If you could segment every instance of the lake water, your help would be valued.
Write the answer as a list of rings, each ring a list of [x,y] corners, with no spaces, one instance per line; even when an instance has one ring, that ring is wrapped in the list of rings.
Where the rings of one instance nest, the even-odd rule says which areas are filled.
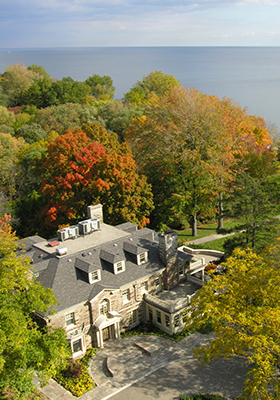
[[[58,79],[69,76],[76,80],[83,81],[93,74],[108,75],[112,78],[116,89],[116,99],[120,99],[139,80],[152,71],[158,70],[176,77],[184,87],[194,87],[203,93],[230,98],[243,107],[247,107],[248,113],[263,117],[268,124],[276,124],[280,130],[280,63],[280,47],[117,47],[111,48],[13,49],[0,49],[0,72],[4,72],[6,66],[22,62],[27,66],[34,64],[43,66],[52,77]]]

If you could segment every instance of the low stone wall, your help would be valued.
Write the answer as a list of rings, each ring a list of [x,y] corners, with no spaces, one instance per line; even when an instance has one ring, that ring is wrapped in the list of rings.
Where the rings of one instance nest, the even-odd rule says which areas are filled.
[[[224,253],[219,251],[204,249],[193,249],[189,247],[185,246],[182,246],[178,248],[178,252],[179,251],[194,255],[205,255],[214,256],[220,258],[224,255]]]

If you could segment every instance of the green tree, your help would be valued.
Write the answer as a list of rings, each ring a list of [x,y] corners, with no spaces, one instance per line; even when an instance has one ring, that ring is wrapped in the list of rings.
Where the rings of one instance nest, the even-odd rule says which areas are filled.
[[[47,139],[47,133],[40,125],[35,123],[31,123],[31,124],[24,125],[20,127],[17,131],[17,135],[18,137],[22,137],[25,141],[26,143],[31,144],[38,141]]]
[[[112,78],[108,76],[104,76],[102,77],[96,74],[95,74],[85,80],[85,82],[91,89],[91,90],[90,94],[96,98],[94,99],[101,100],[112,100],[115,94],[115,87],[113,86],[113,82]]]
[[[1,189],[11,202],[16,193],[16,175],[19,171],[19,167],[16,161],[17,156],[24,144],[24,140],[21,138],[18,139],[13,137],[9,134],[4,133],[0,133],[0,185]]]
[[[58,106],[53,106],[44,108],[39,110],[34,119],[33,122],[39,124],[47,132],[55,131],[62,135],[67,129],[72,130],[79,129],[81,125],[80,120],[80,115],[82,107],[81,105],[72,103],[67,104],[62,104]]]
[[[46,329],[40,330],[31,318],[33,312],[50,312],[51,308],[58,303],[50,289],[45,289],[31,277],[30,268],[30,257],[18,256],[17,251],[18,244],[16,236],[11,233],[11,229],[7,223],[9,218],[1,218],[0,223],[0,334],[1,339],[0,350],[0,390],[10,389],[22,398],[34,389],[32,382],[35,370],[44,381],[52,375],[56,368],[69,354],[68,346],[63,329]]]
[[[279,399],[279,380],[277,373],[280,357],[280,297],[279,286],[280,282],[279,265],[279,240],[276,245],[270,249],[264,257],[257,256],[250,249],[244,250],[237,249],[224,265],[227,271],[224,275],[213,274],[210,281],[206,283],[204,287],[200,289],[192,301],[186,320],[188,328],[199,329],[206,324],[212,324],[217,337],[206,346],[195,350],[195,355],[202,361],[206,363],[218,357],[228,358],[238,356],[245,357],[250,367],[249,375],[244,384],[243,399]]]
[[[175,88],[144,109],[144,117],[134,119],[128,129],[126,136],[131,144],[133,153],[140,170],[148,177],[148,181],[152,184],[158,220],[158,215],[169,215],[171,223],[173,217],[177,219],[188,218],[195,237],[197,233],[197,218],[202,217],[213,216],[216,209],[217,190],[219,182],[217,178],[221,172],[221,144],[223,128],[218,116],[216,99],[204,95],[193,89],[181,89]],[[169,186],[167,193],[165,188]],[[158,173],[163,173],[159,177]]]
[[[158,96],[166,95],[172,88],[177,87],[182,87],[181,83],[172,75],[165,74],[161,71],[155,71],[143,77],[142,81],[138,81],[130,91],[124,95],[123,101],[127,103],[131,103],[137,106],[146,103],[152,93],[156,94]]]
[[[14,100],[21,92],[26,90],[35,82],[40,79],[40,75],[36,72],[27,69],[23,63],[19,63],[21,64],[16,64],[11,66],[7,66],[4,73],[2,75],[1,84],[5,94],[8,96],[9,102],[9,106],[14,105]]]
[[[267,184],[267,178],[253,177],[247,172],[242,171],[234,183],[235,188],[229,201],[230,210],[227,214],[235,218],[239,218],[240,222],[233,227],[231,231],[236,233],[233,237],[229,237],[224,244],[226,255],[230,255],[235,247],[245,248],[249,247],[258,252],[269,245],[279,234],[280,230],[280,222],[278,218],[274,218],[276,213],[276,206],[273,202],[274,194],[271,185]]]

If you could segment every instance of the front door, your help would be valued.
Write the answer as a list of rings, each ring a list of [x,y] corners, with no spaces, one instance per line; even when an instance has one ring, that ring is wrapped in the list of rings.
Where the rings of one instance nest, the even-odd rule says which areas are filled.
[[[110,339],[110,327],[107,327],[103,329],[102,332],[103,342],[104,342]]]

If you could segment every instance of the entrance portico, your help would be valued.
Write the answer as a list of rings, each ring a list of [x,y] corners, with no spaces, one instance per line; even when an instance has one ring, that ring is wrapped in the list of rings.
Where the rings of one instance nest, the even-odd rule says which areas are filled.
[[[106,315],[100,315],[95,322],[94,325],[97,329],[97,343],[98,347],[103,348],[104,342],[110,339],[119,339],[120,337],[120,326],[121,314],[120,316],[117,312],[111,311],[113,312],[110,312]]]

